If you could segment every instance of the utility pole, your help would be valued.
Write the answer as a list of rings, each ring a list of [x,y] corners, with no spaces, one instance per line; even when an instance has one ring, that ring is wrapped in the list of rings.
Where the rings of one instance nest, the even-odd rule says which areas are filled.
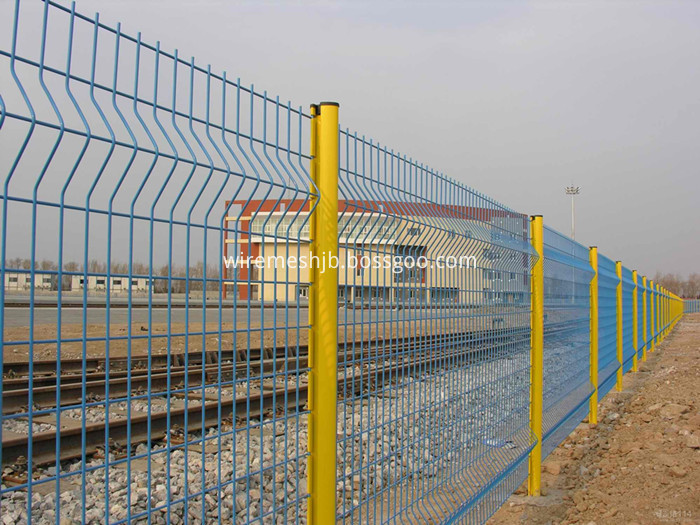
[[[572,240],[575,240],[575,199],[574,201],[576,195],[580,194],[580,187],[571,185],[565,188],[565,192],[567,195],[571,195],[571,236]]]

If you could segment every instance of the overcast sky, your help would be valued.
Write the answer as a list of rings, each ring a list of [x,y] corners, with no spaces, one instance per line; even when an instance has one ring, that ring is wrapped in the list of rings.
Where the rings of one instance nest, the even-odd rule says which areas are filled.
[[[546,224],[566,233],[570,231],[570,202],[563,188],[572,183],[583,187],[577,201],[577,240],[651,276],[657,270],[685,273],[700,271],[700,1],[479,2],[263,2],[148,0],[79,0],[76,9],[90,15],[99,10],[102,21],[112,26],[121,20],[124,33],[142,32],[144,41],[160,40],[163,50],[175,49],[217,70],[300,105],[329,99],[340,103],[341,124],[408,155],[526,214],[544,214]]]

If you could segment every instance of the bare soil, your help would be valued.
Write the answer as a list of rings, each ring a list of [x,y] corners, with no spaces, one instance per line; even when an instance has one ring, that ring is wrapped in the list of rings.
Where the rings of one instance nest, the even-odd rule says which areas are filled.
[[[492,525],[529,524],[652,524],[667,523],[700,524],[700,313],[685,317],[640,367],[640,372],[625,374],[622,392],[611,391],[601,403],[597,428],[583,423],[545,460],[543,478],[544,496],[537,498],[527,497],[523,486],[502,507],[488,523]]]

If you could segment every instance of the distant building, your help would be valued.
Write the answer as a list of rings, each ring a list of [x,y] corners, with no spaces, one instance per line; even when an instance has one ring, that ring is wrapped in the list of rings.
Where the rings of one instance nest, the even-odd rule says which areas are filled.
[[[465,305],[522,304],[529,300],[529,257],[526,253],[528,221],[526,216],[505,211],[473,207],[408,203],[404,202],[340,201],[338,206],[339,262],[362,261],[355,267],[338,269],[339,300],[346,304],[389,304],[414,307],[459,304]],[[225,257],[244,259],[262,257],[266,260],[262,266],[241,265],[224,270],[224,296],[229,293],[242,300],[294,302],[308,298],[310,273],[307,268],[289,269],[272,264],[270,259],[296,257],[310,258],[309,203],[300,201],[251,201],[234,201],[226,219],[228,227],[224,241]],[[389,269],[369,267],[365,256],[387,255],[397,261],[422,258],[431,263],[423,268],[406,268],[398,274]],[[439,268],[434,264],[440,257],[444,262],[447,257],[455,259],[470,257],[467,268]]]
[[[5,273],[4,286],[5,290],[27,290],[32,288],[32,275],[28,272],[13,272],[9,271]],[[42,289],[51,290],[57,282],[57,276],[54,274],[40,272],[36,272],[34,275],[33,287],[36,289]]]
[[[116,292],[129,291],[129,287],[133,291],[141,291],[146,292],[149,288],[149,279],[138,277],[131,278],[131,286],[128,277],[110,277],[110,290]],[[88,291],[107,291],[107,277],[101,276],[87,275],[88,283],[87,287]],[[71,291],[80,290],[84,289],[84,276],[80,275],[73,275],[71,278]]]

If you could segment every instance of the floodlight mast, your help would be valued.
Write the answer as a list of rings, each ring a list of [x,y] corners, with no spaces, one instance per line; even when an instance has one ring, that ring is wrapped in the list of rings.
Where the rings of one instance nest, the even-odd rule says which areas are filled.
[[[571,236],[572,240],[575,240],[575,196],[580,194],[581,187],[571,185],[565,188],[565,192],[567,195],[571,195]]]

